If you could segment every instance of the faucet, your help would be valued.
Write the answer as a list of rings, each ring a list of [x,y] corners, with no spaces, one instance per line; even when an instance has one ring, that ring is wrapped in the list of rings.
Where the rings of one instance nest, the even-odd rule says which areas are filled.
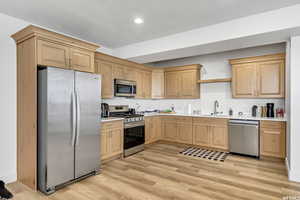
[[[214,103],[214,110],[213,114],[216,115],[220,112],[217,111],[217,109],[219,106],[219,102],[216,100]]]

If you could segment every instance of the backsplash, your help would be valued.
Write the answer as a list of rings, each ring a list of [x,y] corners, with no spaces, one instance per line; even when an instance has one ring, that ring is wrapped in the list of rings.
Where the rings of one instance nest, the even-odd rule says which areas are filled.
[[[234,109],[233,110],[235,116],[238,112],[242,112],[247,115],[251,115],[251,109],[253,105],[264,106],[268,103],[275,103],[275,108],[284,108],[284,99],[239,99],[225,98],[219,94],[216,93],[208,97],[208,94],[202,94],[201,99],[185,99],[181,100],[177,99],[169,99],[153,100],[131,99],[123,98],[105,99],[102,101],[111,105],[129,105],[129,107],[138,109],[136,111],[154,110],[156,109],[160,110],[169,109],[173,104],[176,112],[181,113],[188,113],[188,105],[191,104],[192,106],[192,110],[201,110],[201,114],[208,114],[213,112],[214,106],[214,101],[217,100],[219,101],[219,106],[218,111],[223,113],[228,114],[230,108]],[[217,83],[213,85],[224,85],[227,83]]]

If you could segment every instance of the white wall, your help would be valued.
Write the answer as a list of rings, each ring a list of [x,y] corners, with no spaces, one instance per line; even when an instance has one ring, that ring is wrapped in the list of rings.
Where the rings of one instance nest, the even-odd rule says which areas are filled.
[[[299,154],[300,150],[300,126],[299,122],[300,116],[300,106],[299,102],[300,96],[300,86],[299,82],[300,72],[300,36],[296,37],[291,37],[290,62],[290,103],[291,107],[290,114],[290,166],[289,179],[300,182],[300,158]]]
[[[286,135],[286,164],[288,172],[290,171],[290,159],[291,161],[290,154],[290,126],[291,128],[290,121],[290,113],[291,109],[290,98],[290,88],[291,84],[290,79],[291,76],[290,71],[290,56],[291,44],[290,39],[286,44],[286,77],[285,100],[285,105],[287,118]]]
[[[220,110],[227,114],[229,109],[232,108],[235,114],[242,112],[246,114],[250,114],[252,105],[256,105],[260,106],[264,105],[268,102],[274,102],[276,107],[280,107],[284,108],[284,99],[233,99],[232,96],[230,83],[214,83],[212,84],[201,84],[201,98],[194,100],[140,100],[117,98],[110,100],[103,100],[106,102],[113,105],[122,104],[127,104],[133,107],[137,107],[137,104],[141,105],[140,110],[164,109],[169,108],[173,104],[178,112],[183,112],[187,111],[188,104],[192,104],[192,108],[195,110],[200,110],[204,113],[209,113],[213,112],[214,101],[217,100],[220,102]],[[231,51],[207,55],[197,56],[149,64],[157,67],[166,66],[171,66],[191,64],[202,64],[205,70],[202,70],[202,79],[221,78],[231,77],[231,67],[228,62],[229,59],[269,54],[276,53],[285,52],[286,48],[284,43],[265,46]]]
[[[0,124],[1,129],[0,134],[0,180],[3,179],[9,182],[16,180],[16,46],[14,40],[9,36],[11,35],[27,25],[29,23],[15,18],[9,17],[0,13],[0,27],[2,27],[0,30],[0,89],[1,93],[0,104]]]

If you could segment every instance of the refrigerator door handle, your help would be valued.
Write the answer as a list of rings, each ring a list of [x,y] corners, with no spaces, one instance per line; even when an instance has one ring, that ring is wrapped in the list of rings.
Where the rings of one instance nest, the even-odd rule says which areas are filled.
[[[77,118],[76,126],[77,124],[76,131],[76,147],[79,143],[79,139],[80,129],[80,114],[81,116],[80,107],[80,97],[77,91],[76,93],[76,113],[77,115],[76,120]]]
[[[72,146],[75,146],[76,132],[76,102],[75,95],[75,91],[73,91],[72,94],[72,100],[71,98],[72,102]]]

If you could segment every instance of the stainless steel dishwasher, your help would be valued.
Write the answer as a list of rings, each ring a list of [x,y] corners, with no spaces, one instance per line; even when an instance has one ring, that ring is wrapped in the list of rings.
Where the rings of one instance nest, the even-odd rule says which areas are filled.
[[[241,120],[234,119],[229,121],[229,133],[230,151],[231,153],[235,153],[252,156],[259,157],[259,121],[251,120]]]

